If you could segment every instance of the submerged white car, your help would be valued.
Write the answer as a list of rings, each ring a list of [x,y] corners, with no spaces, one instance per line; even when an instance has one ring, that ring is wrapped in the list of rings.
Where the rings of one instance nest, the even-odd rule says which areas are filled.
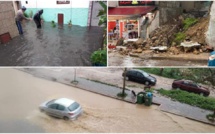
[[[65,120],[72,120],[76,119],[79,115],[81,115],[83,111],[82,108],[79,103],[76,102],[76,101],[65,98],[61,98],[59,99],[53,99],[53,100],[42,103],[39,107],[40,111],[43,112],[47,113],[49,115],[64,119]]]

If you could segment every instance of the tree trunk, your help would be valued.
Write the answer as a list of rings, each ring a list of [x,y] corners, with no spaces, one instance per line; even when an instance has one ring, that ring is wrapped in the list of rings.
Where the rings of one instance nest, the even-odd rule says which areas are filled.
[[[124,74],[123,78],[124,76],[123,85],[123,89],[122,94],[124,97],[125,93],[125,86],[126,76],[127,68],[125,68],[124,71],[123,75]]]

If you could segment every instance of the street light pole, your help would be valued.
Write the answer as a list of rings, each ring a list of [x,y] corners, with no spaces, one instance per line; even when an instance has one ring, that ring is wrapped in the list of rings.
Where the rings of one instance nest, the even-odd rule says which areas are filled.
[[[125,86],[126,76],[127,68],[124,68],[124,73],[122,74],[124,74],[123,87],[122,95],[124,96],[125,94]]]

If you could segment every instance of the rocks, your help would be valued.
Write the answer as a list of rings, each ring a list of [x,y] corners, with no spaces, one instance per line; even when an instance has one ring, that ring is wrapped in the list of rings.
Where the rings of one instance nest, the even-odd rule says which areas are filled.
[[[122,46],[124,42],[124,40],[125,39],[121,38],[117,41],[116,46]]]

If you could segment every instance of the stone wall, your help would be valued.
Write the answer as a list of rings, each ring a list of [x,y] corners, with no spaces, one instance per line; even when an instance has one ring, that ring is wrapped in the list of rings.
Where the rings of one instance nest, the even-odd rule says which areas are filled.
[[[13,2],[11,1],[0,1],[0,35],[4,34],[5,33],[9,32],[9,33],[11,37],[12,38],[18,35],[18,31],[16,26],[14,16],[15,18],[15,13],[13,5]]]
[[[182,13],[183,9],[181,7],[181,2],[179,1],[161,1],[159,2],[160,18],[160,25],[162,25],[168,22],[168,23],[172,23],[170,22],[174,20],[172,19],[178,16]]]

